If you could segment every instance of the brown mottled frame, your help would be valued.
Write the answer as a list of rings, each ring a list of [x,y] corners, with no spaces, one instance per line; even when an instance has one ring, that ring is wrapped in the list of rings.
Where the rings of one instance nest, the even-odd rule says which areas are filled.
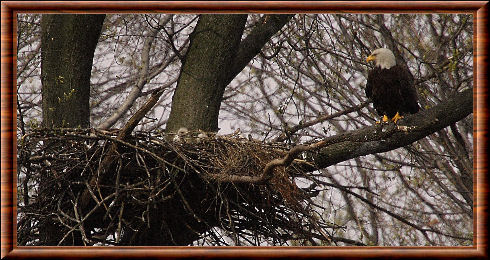
[[[117,1],[95,2],[19,2],[7,1],[1,3],[1,164],[1,258],[66,258],[105,257],[115,258],[178,257],[277,257],[373,257],[381,256],[407,257],[469,257],[488,258],[487,231],[488,193],[486,152],[488,137],[487,119],[488,113],[486,100],[487,96],[488,40],[488,1],[474,1],[470,2],[454,1],[409,2],[405,1],[393,2],[350,2],[248,1],[180,1],[158,2],[123,2]],[[474,103],[473,107],[474,127],[474,213],[474,245],[467,247],[279,247],[89,247],[17,247],[16,242],[16,183],[16,117],[15,68],[16,23],[15,16],[21,12],[94,13],[123,13],[146,12],[177,13],[355,13],[470,13],[474,15]]]

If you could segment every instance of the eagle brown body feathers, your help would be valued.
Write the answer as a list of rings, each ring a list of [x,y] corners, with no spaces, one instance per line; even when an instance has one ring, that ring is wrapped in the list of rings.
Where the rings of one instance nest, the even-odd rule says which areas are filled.
[[[391,118],[394,117],[397,112],[402,115],[409,113],[413,114],[419,111],[418,99],[411,74],[404,68],[398,65],[396,65],[388,69],[376,66],[369,74],[365,91],[368,98],[371,98],[374,108],[380,116],[386,115]]]

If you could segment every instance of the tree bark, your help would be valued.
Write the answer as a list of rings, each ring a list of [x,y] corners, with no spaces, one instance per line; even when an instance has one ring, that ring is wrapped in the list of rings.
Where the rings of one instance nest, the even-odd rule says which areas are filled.
[[[51,14],[42,16],[41,28],[42,32],[41,45],[41,66],[43,127],[90,127],[89,99],[90,89],[90,78],[94,53],[101,30],[105,15],[82,15],[60,14]]]
[[[218,131],[218,116],[222,97],[227,84],[226,80],[239,45],[246,20],[248,15],[234,15],[202,15],[190,37],[190,45],[183,62],[182,68],[172,102],[171,112],[167,124],[166,132],[176,132],[181,126],[191,130]]]
[[[473,89],[468,89],[431,109],[422,111],[415,114],[406,116],[398,124],[398,128],[407,130],[397,131],[393,131],[392,134],[388,133],[378,125],[357,130],[347,132],[328,138],[336,141],[317,152],[311,154],[317,169],[325,168],[343,161],[366,155],[390,151],[410,144],[465,118],[473,112]]]
[[[166,132],[175,132],[182,127],[192,130],[217,131],[219,110],[225,88],[238,73],[249,63],[252,58],[258,54],[265,43],[290,19],[290,15],[273,16],[266,22],[259,24],[242,42],[241,40],[245,24],[247,19],[247,15],[201,15],[193,32],[190,36],[190,46],[184,58],[175,93],[173,97],[171,111],[167,125]],[[206,224],[191,218],[176,220],[174,224],[162,223],[162,219],[155,219],[149,228],[157,231],[163,224],[166,228],[157,232],[143,232],[139,234],[130,234],[133,238],[131,244],[152,245],[188,245],[198,238],[199,234],[210,228],[216,220],[216,216],[207,214],[199,214]],[[188,197],[190,204],[196,203],[200,204],[199,193]],[[181,221],[186,221],[186,225],[179,225]],[[192,192],[185,188],[184,193]],[[200,208],[196,204],[193,208]],[[155,215],[162,216],[161,212]],[[179,207],[173,207],[174,211]]]
[[[90,94],[90,79],[95,48],[101,31],[105,15],[85,15],[52,14],[43,16],[41,22],[41,71],[42,93],[43,126],[47,128],[64,127],[90,127],[90,120],[89,102]],[[40,236],[43,240],[42,245],[57,245],[63,235],[58,232],[61,228],[50,222],[40,225]],[[80,237],[75,235],[76,244],[82,245]],[[51,149],[57,149],[57,144],[50,144]],[[44,187],[43,182],[50,180],[40,180],[40,187]]]

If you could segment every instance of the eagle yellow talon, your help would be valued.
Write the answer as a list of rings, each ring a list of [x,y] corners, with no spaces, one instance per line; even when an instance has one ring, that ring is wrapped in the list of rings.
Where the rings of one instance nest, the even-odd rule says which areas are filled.
[[[376,121],[376,124],[387,123],[389,120],[387,116],[385,114],[382,119],[382,121]]]
[[[396,114],[392,119],[392,121],[396,124],[398,120],[402,119],[404,117],[400,115],[399,115],[398,111]]]

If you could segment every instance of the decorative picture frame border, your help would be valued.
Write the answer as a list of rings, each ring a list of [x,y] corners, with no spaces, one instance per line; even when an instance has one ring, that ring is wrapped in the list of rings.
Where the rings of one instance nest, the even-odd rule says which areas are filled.
[[[409,2],[401,1],[388,2],[376,1],[332,2],[320,1],[193,1],[143,2],[124,2],[112,1],[94,2],[90,1],[66,2],[20,2],[6,1],[1,3],[1,38],[2,42],[1,57],[1,257],[24,258],[62,258],[109,257],[113,258],[180,257],[284,257],[377,257],[382,256],[405,257],[487,257],[487,212],[488,208],[487,161],[487,124],[488,112],[486,100],[488,93],[487,73],[488,63],[488,1],[435,1],[425,2],[413,1]],[[470,247],[290,247],[103,247],[16,247],[16,183],[16,146],[15,71],[16,19],[17,14],[26,12],[47,13],[139,13],[150,12],[173,13],[469,13],[474,15],[474,115],[474,203],[474,245]]]

